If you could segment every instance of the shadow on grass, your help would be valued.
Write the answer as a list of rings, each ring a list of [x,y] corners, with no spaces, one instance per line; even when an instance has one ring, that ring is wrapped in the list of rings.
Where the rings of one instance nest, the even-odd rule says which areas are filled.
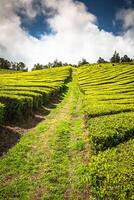
[[[2,156],[4,154],[19,141],[22,136],[22,135],[26,134],[29,130],[37,126],[38,123],[42,122],[51,111],[52,109],[56,108],[59,103],[63,100],[65,95],[68,91],[68,87],[66,85],[61,89],[60,93],[53,94],[50,99],[48,103],[37,110],[30,115],[22,119],[21,121],[17,122],[6,122],[4,125],[0,126],[0,156]]]

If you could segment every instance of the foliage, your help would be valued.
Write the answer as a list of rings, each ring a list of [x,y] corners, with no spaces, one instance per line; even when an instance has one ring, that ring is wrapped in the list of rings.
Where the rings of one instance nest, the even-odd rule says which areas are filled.
[[[134,137],[134,113],[119,113],[121,114],[117,114],[99,117],[92,119],[90,119],[89,124],[90,141],[92,150],[95,154],[99,152],[99,151],[103,151],[107,149],[115,146]]]
[[[86,113],[86,117],[87,123],[89,127],[91,147],[95,153],[117,145],[118,144],[133,137],[134,127],[134,122],[133,118],[134,114],[134,106],[133,108],[134,103],[133,96],[134,98],[133,82],[134,74],[133,65],[119,65],[121,66],[116,65],[111,68],[111,64],[103,64],[102,66],[96,65],[92,68],[83,67],[78,70],[79,79],[79,83],[81,91],[85,94],[84,103],[84,109]]]
[[[101,64],[101,66],[96,64],[93,65],[80,67],[78,70],[78,76],[79,86],[81,91],[84,95],[83,100],[83,110],[85,114],[85,121],[89,131],[89,138],[92,154],[96,154],[96,156],[92,156],[92,160],[89,167],[90,175],[88,174],[91,181],[92,193],[93,199],[98,199],[102,200],[113,199],[117,200],[120,199],[124,200],[129,199],[133,199],[134,195],[133,186],[134,162],[133,158],[134,158],[133,152],[134,144],[133,136],[134,137],[134,68],[134,64],[115,64],[108,63],[104,64]]]
[[[84,65],[89,64],[87,60],[84,58],[82,58],[82,60],[78,62],[78,67]]]
[[[120,61],[120,57],[119,53],[118,53],[115,51],[111,59],[109,60],[113,63],[119,63]]]
[[[33,129],[22,137],[20,141],[0,160],[0,199],[63,199],[81,199],[82,195],[85,197],[85,191],[87,194],[88,183],[87,176],[89,172],[88,167],[88,161],[86,164],[82,162],[88,154],[88,149],[85,151],[88,144],[87,135],[83,133],[84,123],[82,117],[82,113],[79,109],[83,101],[79,99],[79,92],[77,84],[73,81],[68,83],[67,82],[68,92],[64,94],[64,98],[50,113],[46,118],[46,119]],[[77,143],[79,138],[80,145],[73,145]]]
[[[3,58],[0,58],[0,69],[10,69],[11,65],[9,61]]]
[[[65,80],[69,78],[71,74],[71,70],[70,67],[62,67],[64,68],[46,69],[41,71],[37,71],[21,73],[12,73],[14,74],[7,73],[9,74],[0,73],[1,82],[0,85],[0,102],[5,105],[5,120],[15,120],[20,119],[28,114],[31,114],[31,112],[46,104],[52,96],[57,94],[61,91],[64,86],[64,84]]]
[[[33,66],[32,71],[37,70],[39,70],[47,68],[51,68],[64,66],[68,66],[68,64],[67,63],[63,63],[60,61],[58,61],[57,59],[52,62],[54,63],[50,63],[50,61],[48,64],[44,65],[38,63],[34,65],[34,68]]]
[[[0,164],[0,177],[1,183],[0,194],[0,198],[33,199],[40,197],[47,199],[63,199],[69,195],[71,187],[72,199],[78,199],[79,194],[85,194],[87,197],[87,191],[91,186],[93,199],[101,200],[113,199],[118,200],[133,199],[134,195],[133,186],[133,177],[134,171],[133,152],[134,142],[133,138],[134,128],[134,65],[126,64],[116,64],[106,63],[100,65],[96,64],[92,65],[86,65],[74,70],[73,75],[77,70],[79,90],[84,94],[80,94],[77,85],[77,78],[75,84],[71,82],[71,94],[69,91],[70,98],[64,99],[63,103],[68,102],[61,111],[59,116],[57,113],[48,117],[46,121],[42,123],[21,139],[21,140],[5,157]],[[59,93],[64,87],[65,82],[71,75],[71,67],[63,67],[61,68],[53,68],[24,73],[6,74],[0,74],[1,81],[0,86],[0,116],[0,121],[3,110],[5,118],[20,118],[47,103],[49,99]],[[89,136],[84,129],[83,113],[84,111],[86,126],[89,131]],[[91,165],[88,166],[89,158],[92,152]],[[92,150],[90,153],[90,145]]]
[[[11,62],[3,58],[0,58],[0,69],[12,70],[23,71],[28,71],[28,70],[23,62],[17,62],[19,63],[13,62]]]
[[[125,54],[122,58],[121,56],[121,63],[125,62],[128,63],[126,62],[131,62],[133,60],[131,59],[126,55]]]
[[[100,56],[97,62],[98,63],[106,63],[108,61],[106,61],[102,58]]]
[[[18,62],[20,63],[16,63],[15,68],[15,70],[20,71],[28,71],[28,70],[23,62]]]
[[[112,199],[116,200],[120,199],[124,200],[129,199],[133,199],[134,195],[134,181],[133,177],[134,171],[134,160],[133,162],[134,154],[134,140],[131,140],[127,142],[118,146],[117,147],[98,154],[97,156],[92,157],[92,160],[90,166],[90,175],[92,187],[92,191],[93,199],[101,199],[105,200],[108,199]]]
[[[7,74],[20,73],[20,71],[8,69],[0,69],[0,75],[3,74]]]
[[[40,70],[44,68],[44,66],[38,63],[37,64],[36,63],[32,69],[32,71],[36,70]]]
[[[5,113],[5,120],[13,120],[13,119],[15,120],[22,119],[23,116],[31,112],[32,110],[32,104],[33,99],[30,97],[25,97],[9,94],[10,95],[6,94],[0,94],[0,102],[2,102],[5,106],[5,111],[4,109]]]

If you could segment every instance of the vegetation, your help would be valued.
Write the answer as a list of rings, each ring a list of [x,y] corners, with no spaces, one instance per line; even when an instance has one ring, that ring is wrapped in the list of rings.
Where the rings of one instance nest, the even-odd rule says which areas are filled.
[[[120,114],[116,114],[107,116],[98,117],[94,119],[90,119],[89,121],[89,125],[90,141],[92,149],[95,154],[99,152],[99,151],[103,151],[107,149],[115,146],[134,137],[134,113],[118,113]]]
[[[106,61],[102,58],[100,56],[97,62],[98,63],[107,63],[107,61]]]
[[[120,61],[120,57],[119,52],[118,54],[115,50],[114,54],[110,60],[112,63],[119,63]]]
[[[121,56],[121,63],[127,62],[131,62],[133,60],[131,59],[126,55],[125,54],[122,58]]]
[[[134,65],[122,64],[117,64],[113,65],[109,63],[101,65],[94,65],[89,67],[85,66],[86,67],[79,68],[78,73],[80,90],[84,93],[84,102],[83,107],[85,114],[85,118],[86,122],[89,132],[89,140],[91,147],[92,155],[97,155],[92,157],[89,168],[92,191],[92,199],[133,199],[133,175],[134,157],[133,153],[134,141],[132,140],[134,136],[134,108],[133,110],[134,102],[134,85],[133,81],[134,73]]]
[[[122,57],[121,58],[119,54],[116,50],[110,60],[111,63],[129,63],[133,61],[133,60],[126,55],[125,55]],[[106,61],[101,57],[100,56],[97,62],[98,63],[108,63],[108,61]]]
[[[78,62],[78,67],[82,66],[83,65],[89,64],[89,62],[84,58],[82,58],[82,60]]]
[[[83,59],[79,61],[78,64],[72,64],[66,63],[62,63],[62,61],[58,61],[57,59],[52,62],[48,62],[50,63],[44,65],[39,63],[34,64],[34,65],[31,70],[33,71],[36,70],[40,70],[48,68],[61,67],[67,66],[78,67],[85,65],[89,65],[89,63],[85,58],[81,58]],[[8,70],[16,71],[20,71],[24,72],[29,70],[28,69],[23,62],[11,62],[3,58],[0,58],[0,71],[1,69]],[[122,58],[116,50],[110,60],[111,63],[128,63],[133,62],[133,59],[130,58],[126,55],[125,54]],[[100,56],[97,62],[99,64],[103,63],[107,63],[110,61],[107,61],[101,57]]]
[[[0,77],[2,81],[0,83],[0,102],[5,105],[5,108],[4,113],[5,111],[4,119],[5,121],[10,120],[15,120],[19,119],[20,120],[25,116],[32,113],[33,110],[37,109],[43,105],[47,103],[51,96],[56,94],[60,92],[64,86],[64,83],[66,79],[70,76],[71,70],[70,72],[70,67],[65,67],[61,69],[59,69],[59,68],[43,70],[41,71],[21,73],[7,74],[0,74]]]
[[[11,65],[9,61],[4,59],[5,58],[0,58],[0,69],[9,69]]]
[[[20,71],[13,70],[7,69],[8,70],[2,69],[0,69],[0,75],[3,74],[7,74],[20,73]]]
[[[78,89],[76,75],[74,74],[73,82],[67,83],[68,91],[64,95],[63,101],[54,109],[49,114],[46,119],[24,136],[21,138],[20,142],[9,151],[3,158],[0,163],[0,199],[25,199],[29,200],[34,199],[53,199],[57,200],[62,199],[79,199],[88,198],[89,194],[89,186],[87,178],[88,168],[89,147],[88,142],[88,138],[86,134],[83,134],[84,130],[84,126],[83,115],[81,111],[82,101],[79,90]]]
[[[15,63],[17,62],[11,62],[3,58],[0,58],[0,69],[12,70],[23,71],[28,71],[28,67],[27,69],[25,65],[23,62]]]
[[[72,65],[67,63],[63,63],[60,61],[58,61],[57,59],[55,60],[51,63],[50,61],[48,64],[44,65],[38,63],[33,66],[32,71],[37,70],[39,70],[47,68],[61,67],[68,66],[72,66]]]
[[[50,199],[59,200],[70,199],[119,200],[131,200],[134,196],[133,184],[134,164],[134,153],[133,155],[134,142],[134,64],[122,63],[109,63],[100,58],[101,63],[89,65],[85,59],[79,68],[67,67],[53,67],[48,69],[36,70],[29,72],[14,73],[10,74],[8,70],[1,70],[0,77],[0,123],[2,124],[4,120],[16,120],[21,119],[20,123],[23,118],[39,108],[48,104],[50,97],[54,97],[62,91],[63,100],[59,103],[41,123],[21,138],[17,145],[10,149],[8,153],[3,156],[0,163],[0,199],[24,199],[28,200],[33,199]],[[116,51],[116,56],[120,57]]]
[[[92,159],[90,167],[90,172],[92,187],[92,194],[94,199],[120,199],[124,200],[129,199],[133,199],[134,191],[134,176],[133,178],[134,170],[134,159],[133,161],[134,155],[134,150],[133,152],[134,146],[134,140],[131,140],[127,142],[120,145],[116,148],[113,148],[99,154],[98,156],[92,157]]]

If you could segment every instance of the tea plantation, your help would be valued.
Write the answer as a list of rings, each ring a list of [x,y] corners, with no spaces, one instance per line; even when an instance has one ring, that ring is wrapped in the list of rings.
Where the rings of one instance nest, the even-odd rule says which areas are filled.
[[[95,65],[91,67],[82,67],[78,70],[79,82],[79,86],[81,90],[84,94],[84,108],[86,123],[88,127],[89,135],[89,139],[93,156],[90,163],[91,177],[92,190],[93,198],[98,199],[134,199],[134,176],[133,178],[134,170],[134,102],[134,65],[119,65],[105,64],[103,65]]]
[[[100,64],[84,65],[78,68],[70,67],[59,67],[29,72],[24,72],[18,73],[1,70],[0,75],[0,127],[6,127],[6,124],[18,121],[21,125],[21,120],[31,115],[40,108],[45,108],[53,99],[57,98],[62,94],[62,101],[59,101],[50,111],[43,121],[33,128],[20,138],[19,142],[0,158],[0,200],[17,200],[62,200],[66,199],[75,200],[130,200],[134,199],[134,104],[134,64],[116,64],[106,63]]]
[[[62,67],[64,68],[52,69],[45,69],[41,71],[26,72],[20,73],[13,73],[12,70],[1,70],[0,73],[0,122],[10,120],[20,120],[25,116],[32,113],[33,110],[35,110],[44,105],[47,104],[51,96],[53,96],[60,92],[60,90],[62,90],[64,86],[64,82],[69,78],[71,71],[70,72],[70,67]]]

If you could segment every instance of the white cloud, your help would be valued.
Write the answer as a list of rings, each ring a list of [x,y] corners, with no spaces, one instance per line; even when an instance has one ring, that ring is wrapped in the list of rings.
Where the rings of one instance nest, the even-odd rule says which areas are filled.
[[[95,62],[98,58],[100,56],[106,59],[110,58],[116,49],[121,55],[126,54],[132,57],[134,56],[134,44],[133,40],[134,32],[132,29],[128,31],[122,35],[116,36],[103,30],[99,30],[97,23],[97,18],[92,14],[88,12],[84,4],[76,1],[68,0],[41,0],[42,6],[35,8],[33,3],[38,0],[9,0],[0,0],[0,55],[6,58],[11,60],[18,61],[22,60],[30,67],[37,62],[45,64],[56,59],[67,62],[77,63],[82,57],[86,58],[89,62]],[[26,16],[28,20],[34,19],[39,12],[41,12],[41,9],[45,16],[49,16],[48,23],[54,33],[55,34],[45,34],[39,39],[33,37],[29,35],[26,31],[21,28],[21,18],[15,13],[20,11],[20,8]],[[48,7],[50,12],[48,14]]]
[[[124,29],[128,29],[134,27],[134,9],[130,8],[128,9],[124,9],[120,10],[117,14],[116,19],[122,21],[123,25],[123,26]]]

